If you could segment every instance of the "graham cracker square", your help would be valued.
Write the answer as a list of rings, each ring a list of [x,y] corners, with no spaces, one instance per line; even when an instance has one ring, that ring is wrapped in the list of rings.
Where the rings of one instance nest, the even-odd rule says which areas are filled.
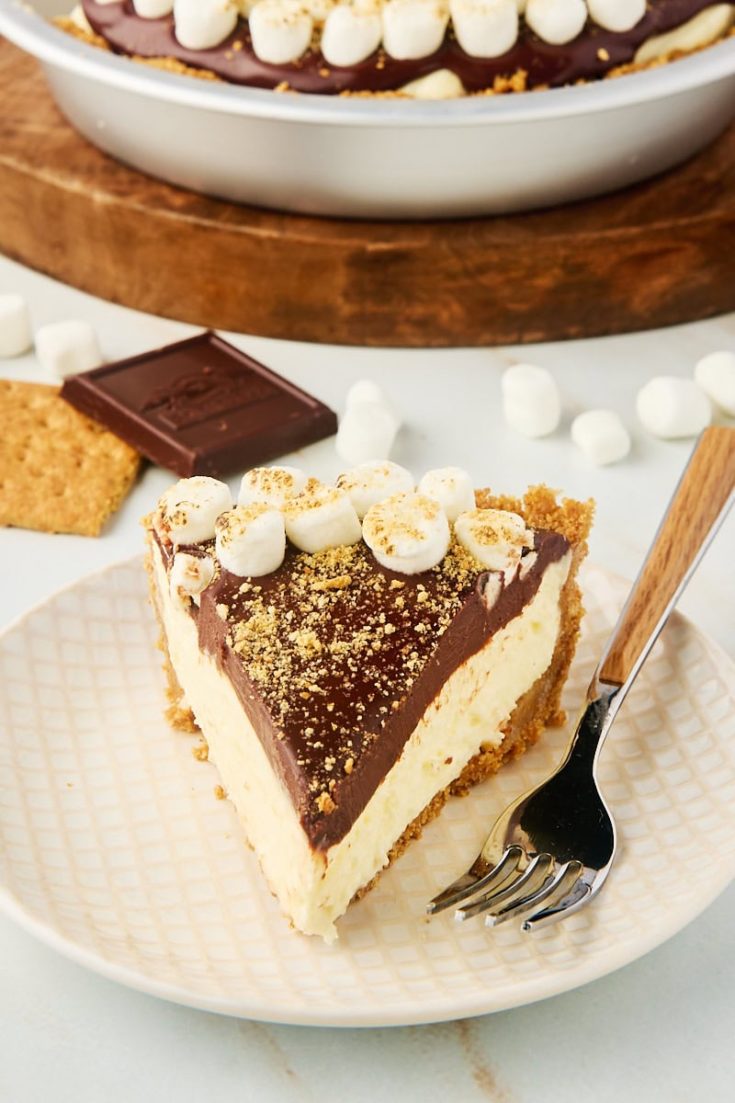
[[[59,397],[59,387],[0,379],[0,524],[48,532],[59,532],[97,536],[110,515],[117,510],[135,480],[140,464],[140,456],[134,449],[94,421],[76,410]]]

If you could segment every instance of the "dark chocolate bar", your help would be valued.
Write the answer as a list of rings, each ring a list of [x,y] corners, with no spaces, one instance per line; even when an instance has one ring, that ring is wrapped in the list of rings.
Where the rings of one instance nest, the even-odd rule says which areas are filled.
[[[191,338],[65,379],[60,395],[76,408],[101,423],[154,462],[184,477],[200,474],[216,476],[254,466],[336,433],[337,415],[325,405],[213,333],[206,332]]]

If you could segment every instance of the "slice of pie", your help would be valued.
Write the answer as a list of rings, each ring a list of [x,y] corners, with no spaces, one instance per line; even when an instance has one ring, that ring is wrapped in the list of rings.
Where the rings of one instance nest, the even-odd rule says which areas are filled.
[[[152,595],[167,656],[171,720],[177,728],[200,730],[221,780],[282,909],[298,930],[333,940],[336,920],[438,812],[450,793],[462,793],[534,742],[547,725],[560,722],[560,695],[576,645],[582,609],[576,577],[591,522],[592,502],[558,501],[547,487],[532,487],[522,501],[467,491],[466,476],[455,468],[429,473],[416,494],[410,474],[393,464],[371,464],[344,475],[330,488],[290,468],[257,469],[244,477],[239,502],[233,509],[227,486],[205,477],[183,480],[172,487],[146,521]]]

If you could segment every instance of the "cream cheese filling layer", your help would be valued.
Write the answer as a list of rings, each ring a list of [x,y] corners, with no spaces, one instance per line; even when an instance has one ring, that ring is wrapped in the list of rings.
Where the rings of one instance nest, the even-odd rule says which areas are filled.
[[[231,683],[210,656],[199,650],[196,624],[179,598],[170,595],[166,571],[158,547],[153,548],[157,595],[172,664],[197,721],[209,745],[209,760],[214,763],[272,891],[297,930],[333,941],[337,935],[335,921],[345,912],[354,894],[387,864],[390,848],[438,792],[453,782],[482,745],[499,745],[503,729],[517,701],[545,671],[552,659],[560,627],[560,595],[570,569],[571,553],[547,567],[536,594],[526,607],[451,675],[414,730],[397,761],[347,835],[323,854],[312,850],[287,791],[275,773]]]

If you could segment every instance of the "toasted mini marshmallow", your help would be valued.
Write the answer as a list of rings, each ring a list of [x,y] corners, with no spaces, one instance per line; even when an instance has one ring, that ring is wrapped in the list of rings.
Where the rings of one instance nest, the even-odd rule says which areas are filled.
[[[551,44],[564,44],[578,36],[585,24],[588,13],[584,0],[527,0],[525,15],[526,21],[531,28],[542,40]]]
[[[220,514],[232,508],[232,499],[228,486],[224,483],[208,476],[195,476],[180,480],[166,491],[159,501],[155,519],[155,526],[160,536],[176,545],[196,544],[213,538],[215,534],[215,523]]]
[[[286,541],[284,518],[280,510],[263,502],[256,502],[246,505],[240,505],[220,515],[215,524],[215,551],[223,568],[233,574],[242,577],[258,577],[272,573],[282,564],[285,555]]]
[[[634,58],[634,64],[648,64],[660,58],[665,58],[673,52],[691,52],[708,46],[727,33],[735,20],[735,5],[730,3],[712,5],[702,10],[685,23],[665,33],[648,38],[638,49]]]
[[[0,357],[13,357],[21,355],[29,350],[32,344],[31,326],[27,304],[21,295],[13,293],[0,294]]]
[[[410,471],[388,460],[367,462],[359,465],[340,475],[335,485],[348,494],[359,518],[363,519],[370,508],[381,500],[398,493],[412,492],[415,487],[415,481]]]
[[[174,7],[174,0],[133,0],[133,5],[137,14],[142,17],[152,19],[160,18],[171,13]]]
[[[373,0],[355,0],[351,3],[340,3],[328,12],[321,35],[321,52],[328,63],[335,66],[351,66],[364,60],[377,50],[382,37],[382,21],[379,5]]]
[[[249,26],[254,52],[260,60],[270,64],[286,64],[295,61],[305,53],[310,43],[313,30],[313,17],[298,0],[262,0],[250,11]]]
[[[282,509],[287,501],[299,494],[307,483],[308,475],[300,469],[288,466],[255,467],[243,475],[238,496],[238,505],[246,505],[256,502],[262,502]]]
[[[640,421],[652,435],[665,439],[673,439],[695,436],[710,424],[712,411],[709,399],[702,389],[692,380],[678,377],[662,376],[653,379],[639,391],[636,400],[636,409]]]
[[[535,438],[547,435],[558,427],[561,417],[561,401],[554,377],[545,369],[531,364],[518,364],[506,370],[502,376],[503,410],[506,421],[515,430],[525,436]]]
[[[605,465],[617,462],[627,456],[631,447],[630,435],[618,414],[611,410],[597,409],[584,412],[574,419],[571,426],[571,436],[573,441],[588,458],[596,465]]]
[[[466,91],[459,77],[451,70],[444,68],[435,71],[408,83],[398,90],[404,95],[419,100],[445,100],[463,97]]]
[[[174,556],[169,578],[170,591],[173,597],[197,598],[210,583],[214,575],[214,560],[209,556],[195,556],[188,553],[177,551]]]
[[[516,0],[450,0],[450,11],[455,35],[463,50],[470,56],[481,58],[490,58],[500,56],[512,48],[518,37],[519,20]]]
[[[710,354],[700,359],[695,368],[695,381],[709,397],[712,402],[730,416],[735,418],[735,351],[719,351]]]
[[[624,32],[633,28],[645,16],[647,4],[645,0],[587,0],[587,5],[590,16],[597,24],[607,30],[615,32]]]
[[[447,467],[428,471],[420,481],[418,489],[420,493],[439,501],[449,521],[454,522],[460,513],[473,509],[475,505],[475,496],[472,481],[468,473],[459,467]]]
[[[339,424],[335,445],[338,455],[346,462],[354,465],[373,460],[388,460],[399,426],[398,422],[392,411],[382,404],[370,402],[359,402],[347,409]]]
[[[349,496],[341,489],[324,485],[314,478],[307,481],[302,493],[287,502],[284,509],[286,533],[290,541],[301,550],[313,554],[334,547],[357,543],[362,536],[359,519]]]
[[[527,530],[523,518],[513,512],[493,509],[474,509],[460,515],[455,522],[454,531],[458,540],[482,566],[490,570],[507,571],[514,568],[520,560],[523,548],[533,546],[533,537]]]
[[[450,541],[449,523],[437,500],[415,493],[400,493],[373,505],[364,518],[363,527],[363,538],[379,563],[387,569],[401,573],[411,575],[426,571],[437,565],[446,554]]]
[[[449,14],[445,0],[388,0],[383,9],[383,42],[386,52],[396,60],[422,58],[433,54],[442,44],[446,30]]]
[[[36,353],[41,366],[62,381],[67,376],[89,370],[100,365],[103,360],[95,330],[90,323],[82,320],[69,320],[43,326],[36,332],[35,339]]]
[[[173,7],[175,36],[179,43],[187,49],[202,50],[216,47],[228,37],[234,29],[238,19],[238,8],[235,0],[174,0]]]

